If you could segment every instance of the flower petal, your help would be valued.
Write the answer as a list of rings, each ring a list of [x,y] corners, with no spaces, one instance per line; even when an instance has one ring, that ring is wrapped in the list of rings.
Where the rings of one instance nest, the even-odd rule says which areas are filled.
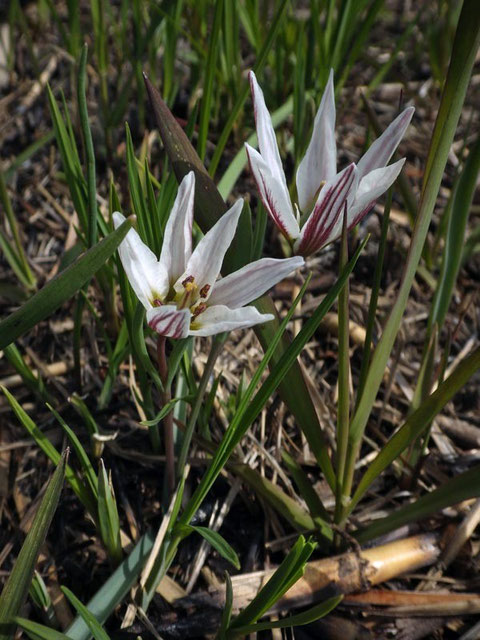
[[[295,253],[305,256],[312,254],[337,237],[334,232],[343,212],[345,203],[349,194],[355,191],[357,180],[356,165],[352,163],[323,186],[312,213],[302,229],[300,237],[294,245]]]
[[[192,327],[189,333],[190,335],[207,336],[236,329],[247,328],[263,322],[273,320],[274,316],[271,314],[261,314],[255,307],[251,306],[235,309],[230,309],[223,305],[215,305],[208,308],[196,318],[192,323]]]
[[[258,188],[262,202],[272,219],[287,239],[292,240],[299,236],[299,226],[294,214],[289,194],[283,189],[281,184],[272,174],[268,166],[261,155],[246,142],[245,146],[250,167]]]
[[[360,180],[354,199],[348,210],[348,228],[354,228],[368,212],[372,208],[376,201],[394,182],[397,178],[406,160],[402,159],[386,167],[376,169],[370,172]]]
[[[267,165],[270,169],[270,173],[275,177],[288,194],[288,190],[279,152],[276,138],[270,115],[266,107],[263,93],[256,79],[254,72],[250,70],[249,78],[253,102],[257,135],[260,154]]]
[[[336,169],[335,108],[333,74],[332,69],[318,110],[314,122],[312,136],[306,152],[297,170],[296,179],[298,199],[300,210],[304,213],[312,205],[322,181],[330,181],[336,176]]]
[[[247,265],[235,272],[217,281],[213,288],[209,301],[209,305],[225,305],[233,309],[242,307],[258,297],[292,272],[304,265],[303,257],[297,256],[292,258],[282,259],[264,258]]]
[[[239,199],[218,221],[199,242],[189,260],[185,271],[174,285],[175,290],[180,292],[184,289],[182,283],[187,278],[193,277],[196,287],[200,290],[207,285],[211,288],[219,275],[225,253],[232,242],[243,206],[243,199]],[[206,295],[202,296],[205,301],[209,296],[207,291]]]
[[[192,170],[184,178],[180,184],[174,204],[166,225],[160,260],[169,276],[170,285],[173,285],[184,271],[192,252],[192,235],[193,211],[195,188],[195,176]]]
[[[415,110],[413,107],[408,107],[390,124],[380,137],[376,139],[363,156],[358,163],[359,178],[361,178],[373,170],[386,166],[401,140],[410,122]]]
[[[191,316],[189,309],[179,309],[174,305],[164,305],[162,306],[150,308],[147,312],[147,321],[149,326],[160,335],[173,338],[184,338],[188,336]]]
[[[155,299],[162,300],[167,294],[169,289],[168,276],[164,268],[158,261],[154,253],[144,244],[136,230],[130,229],[118,249],[121,261],[131,286],[140,301],[147,310],[151,307]],[[120,213],[115,211],[113,218],[115,228],[119,227],[126,218]]]

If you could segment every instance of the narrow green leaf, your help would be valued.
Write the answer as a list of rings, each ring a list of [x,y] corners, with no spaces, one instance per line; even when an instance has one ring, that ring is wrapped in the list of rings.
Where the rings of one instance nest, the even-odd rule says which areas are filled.
[[[70,637],[56,630],[35,622],[20,617],[16,617],[15,620],[18,625],[19,626],[26,631],[27,635],[33,640],[68,640]]]
[[[170,413],[175,405],[179,402],[191,401],[194,397],[190,395],[186,395],[188,396],[175,397],[168,401],[156,415],[153,419],[149,420],[145,420],[141,422],[142,425],[147,426],[155,426],[164,419],[166,415]]]
[[[349,346],[350,342],[349,319],[349,282],[347,278],[345,285],[339,293],[338,304],[338,377],[337,381],[338,389],[336,436],[336,449],[335,462],[336,484],[335,523],[341,518],[341,505],[343,478],[347,453],[350,416],[350,351]],[[343,217],[339,267],[341,271],[348,262],[348,238],[347,211],[346,204]]]
[[[213,87],[214,78],[217,68],[217,63],[216,61],[224,8],[224,0],[216,0],[215,4],[213,21],[209,37],[209,44],[207,56],[204,67],[205,71],[205,77],[200,112],[198,138],[198,155],[203,160],[205,156],[206,146],[208,137],[209,125],[212,115]]]
[[[16,625],[14,620],[27,596],[39,552],[44,542],[58,503],[63,485],[68,454],[68,449],[63,454],[48,486],[36,513],[30,530],[27,535],[21,549],[18,557],[0,596],[0,640],[7,640],[14,635]]]
[[[254,599],[245,607],[232,622],[230,628],[233,632],[240,628],[255,622],[270,609],[303,574],[306,564],[316,545],[306,540],[301,535],[294,546],[286,557]]]
[[[354,535],[358,542],[362,544],[396,529],[406,524],[417,521],[439,512],[446,507],[480,496],[480,465],[450,479],[433,491],[422,496],[412,503],[400,508],[387,516],[358,531]]]
[[[286,465],[293,479],[299,490],[300,495],[305,501],[309,509],[311,515],[314,519],[318,517],[327,523],[330,517],[323,504],[311,481],[300,465],[291,455],[282,449],[282,458]]]
[[[26,148],[15,156],[4,172],[4,179],[8,182],[23,164],[30,159],[41,149],[46,145],[51,142],[54,137],[54,131],[50,130],[34,141]]]
[[[51,405],[47,403],[47,406],[64,430],[79,461],[91,493],[91,494],[96,502],[98,499],[98,485],[96,475],[90,460],[86,452],[75,433],[67,424],[60,415]]]
[[[95,617],[81,601],[76,597],[74,593],[65,586],[61,587],[62,591],[84,621],[88,627],[95,640],[110,640],[109,636],[103,629],[101,625]]]
[[[4,348],[3,352],[5,357],[21,377],[27,387],[40,397],[44,401],[51,401],[51,397],[46,390],[44,381],[39,372],[34,373],[25,361],[17,347],[14,343],[12,343]]]
[[[189,530],[197,532],[201,536],[225,559],[233,565],[236,569],[240,570],[240,562],[237,554],[235,551],[219,533],[205,527],[200,526],[186,525]]]
[[[96,191],[96,177],[95,156],[91,131],[89,123],[86,95],[86,79],[87,75],[86,70],[88,50],[87,44],[84,44],[80,59],[78,75],[78,102],[79,114],[83,139],[85,147],[87,176],[86,180],[88,193],[88,214],[87,243],[88,247],[92,247],[95,243],[97,239],[97,214]]]
[[[323,537],[330,542],[333,541],[333,532],[326,521],[318,517],[316,519],[310,514],[296,501],[290,496],[285,493],[279,486],[246,465],[236,464],[233,467],[234,472],[244,479],[254,490],[258,494],[269,504],[298,531],[311,531],[318,530]]]
[[[152,532],[147,532],[139,541],[129,555],[105,582],[87,604],[87,608],[100,624],[103,624],[114,610],[123,600],[137,580],[152,549],[155,537]],[[89,640],[92,634],[82,616],[78,616],[67,630],[68,637],[72,640]]]
[[[351,511],[365,493],[371,484],[387,466],[401,454],[409,444],[417,438],[429,425],[433,419],[480,367],[480,347],[478,347],[459,364],[451,375],[438,387],[436,391],[425,400],[409,417],[402,427],[394,434],[369,466],[361,479],[347,510]]]
[[[4,387],[0,385],[0,390],[2,390],[14,412],[21,423],[27,430],[38,445],[54,464],[58,465],[61,459],[61,455],[24,410],[11,393]],[[66,479],[79,499],[85,507],[92,515],[96,513],[96,501],[91,493],[79,480],[70,466],[66,464],[65,475]]]
[[[148,213],[146,197],[144,195],[141,182],[134,151],[133,143],[128,122],[125,126],[126,132],[126,152],[127,168],[131,199],[134,211],[137,217],[137,222],[139,234],[148,246],[154,246],[154,241],[155,237],[152,228],[152,222]]]
[[[35,569],[34,574],[29,591],[29,596],[39,610],[44,621],[56,628],[59,626],[54,607],[45,583],[39,572]]]
[[[450,303],[460,267],[465,238],[465,232],[480,169],[480,135],[468,156],[463,170],[456,186],[453,196],[452,208],[450,212],[444,250],[442,256],[442,264],[437,286],[429,315],[428,328],[430,333],[435,322],[442,328]]]
[[[24,284],[30,289],[35,288],[36,280],[31,271],[21,242],[17,223],[8,193],[3,172],[0,170],[0,202],[2,205],[13,236],[15,247],[15,251],[9,247],[12,255],[10,257],[10,264]],[[2,232],[2,247],[4,251],[9,244]],[[10,253],[6,253],[7,259]]]
[[[480,14],[477,0],[464,0],[458,24],[449,68],[435,125],[425,170],[420,205],[400,288],[379,342],[375,351],[365,384],[365,388],[351,423],[350,432],[349,451],[344,482],[344,496],[347,503],[350,494],[355,466],[364,430],[384,374],[385,369],[398,332],[411,288],[421,256],[451,145],[462,109],[473,66],[480,41]]]
[[[227,572],[225,572],[225,586],[226,590],[225,595],[225,602],[222,614],[221,622],[219,630],[216,637],[216,640],[226,640],[226,633],[229,626],[232,614],[233,600],[233,590],[231,578]]]
[[[121,562],[122,558],[122,552],[120,534],[120,524],[117,506],[111,480],[108,476],[102,459],[101,458],[98,480],[98,518],[100,531],[102,539],[112,560],[117,564]]]
[[[375,265],[371,293],[366,324],[365,338],[362,355],[361,365],[357,390],[356,404],[358,404],[363,392],[365,382],[369,367],[375,324],[376,313],[381,283],[382,273],[387,241],[388,230],[393,192],[393,188],[390,188],[387,195],[382,218],[381,233]]]
[[[301,613],[278,620],[267,622],[262,622],[251,625],[247,625],[240,627],[235,627],[234,636],[238,634],[245,635],[271,629],[280,629],[300,626],[314,622],[325,616],[338,606],[344,596],[343,595],[333,597]]]
[[[127,219],[120,227],[89,250],[74,263],[56,276],[17,310],[0,322],[0,349],[5,347],[21,335],[29,330],[52,313],[87,283],[96,272],[112,255],[131,227],[131,220]]]
[[[70,126],[68,119],[68,111],[66,112],[67,124],[66,124],[52,91],[49,85],[47,85],[47,94],[53,126],[57,143],[61,156],[66,178],[75,209],[79,218],[81,228],[85,234],[88,226],[87,201],[87,189],[81,166],[77,149],[69,132]]]

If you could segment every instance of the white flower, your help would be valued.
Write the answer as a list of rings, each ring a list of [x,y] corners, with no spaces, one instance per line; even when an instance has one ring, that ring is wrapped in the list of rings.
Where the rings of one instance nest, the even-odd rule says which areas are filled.
[[[298,205],[291,201],[271,119],[265,104],[263,93],[252,70],[249,75],[253,100],[259,151],[246,144],[249,163],[263,203],[272,219],[292,245],[295,253],[308,256],[339,237],[341,233],[345,203],[347,203],[347,225],[350,230],[371,210],[377,199],[395,182],[406,159],[401,159],[390,166],[386,166],[402,138],[414,112],[413,106],[405,109],[370,147],[357,164],[353,163],[338,173],[336,166],[335,114],[333,75],[332,70],[315,119],[311,141],[297,171],[296,178]],[[306,221],[300,229],[300,213],[309,215]]]
[[[200,241],[192,253],[192,232],[195,183],[194,173],[190,172],[180,184],[174,206],[167,222],[160,259],[145,245],[136,231],[131,229],[119,247],[121,261],[133,290],[147,311],[147,320],[150,327],[162,335],[174,338],[183,338],[189,335],[207,336],[230,330],[248,327],[274,319],[271,314],[262,314],[253,306],[245,306],[303,264],[303,258],[275,259],[265,258],[252,263],[217,281],[225,254],[234,236],[244,200],[238,200],[219,220]],[[112,216],[116,229],[126,218],[116,211]]]

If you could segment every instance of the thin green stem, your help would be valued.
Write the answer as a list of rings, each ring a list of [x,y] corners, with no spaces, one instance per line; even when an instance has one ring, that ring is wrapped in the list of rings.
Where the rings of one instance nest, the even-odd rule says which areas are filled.
[[[196,398],[190,416],[183,438],[182,444],[177,464],[177,469],[179,477],[183,473],[183,469],[186,463],[193,434],[209,380],[213,371],[215,363],[222,349],[226,339],[228,336],[228,332],[215,336],[203,373],[198,386]]]
[[[165,465],[165,474],[167,487],[169,496],[173,494],[175,487],[175,469],[174,446],[174,435],[173,412],[171,411],[163,418],[164,432]],[[159,335],[157,341],[158,370],[164,389],[162,396],[162,405],[164,406],[171,401],[171,389],[168,383],[168,365],[165,352],[166,340],[165,336]]]
[[[384,209],[382,221],[380,241],[375,265],[371,296],[370,299],[366,327],[366,331],[357,391],[357,399],[356,401],[357,407],[363,392],[369,368],[375,318],[380,288],[386,245],[392,199],[393,190],[389,189]]]
[[[349,282],[347,277],[345,285],[340,292],[338,304],[338,319],[339,323],[338,340],[339,355],[338,374],[338,398],[337,421],[336,482],[336,491],[335,522],[339,521],[341,515],[342,481],[344,473],[348,442],[349,426],[349,414],[350,410],[349,395],[350,364],[349,359]],[[345,205],[341,243],[339,273],[343,271],[348,262],[348,242],[347,211]]]
[[[86,68],[88,47],[86,43],[82,50],[79,67],[78,82],[78,101],[79,115],[85,147],[87,176],[88,204],[88,220],[87,241],[88,247],[92,247],[97,240],[97,216],[96,193],[96,177],[95,156],[92,136],[89,123],[86,95]]]

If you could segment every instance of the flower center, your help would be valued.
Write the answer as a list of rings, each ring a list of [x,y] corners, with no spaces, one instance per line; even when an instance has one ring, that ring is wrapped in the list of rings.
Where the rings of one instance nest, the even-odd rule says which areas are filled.
[[[198,288],[196,284],[193,276],[189,276],[182,281],[183,291],[178,293],[176,302],[179,309],[182,309],[190,307],[193,305],[198,297]]]

